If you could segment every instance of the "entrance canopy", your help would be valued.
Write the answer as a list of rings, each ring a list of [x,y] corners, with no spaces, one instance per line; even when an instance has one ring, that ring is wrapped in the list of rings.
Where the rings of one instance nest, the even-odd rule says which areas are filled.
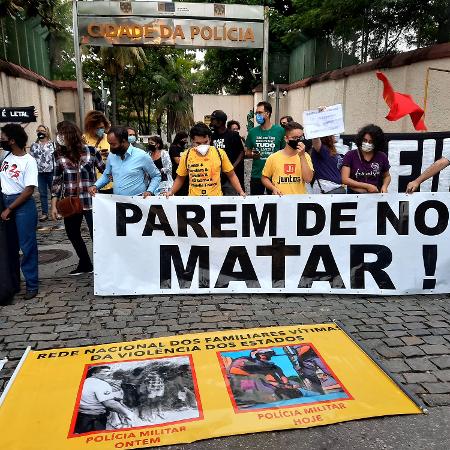
[[[269,27],[267,9],[262,6],[226,4],[142,1],[81,1],[73,0],[74,8],[74,35],[77,71],[77,80],[79,88],[79,99],[82,99],[82,78],[80,45],[103,46],[172,46],[178,48],[222,48],[263,49],[263,98],[267,98],[268,72],[268,31]],[[80,100],[80,117],[84,117],[83,102]]]
[[[264,7],[260,6],[232,5],[201,3],[157,2],[82,1],[78,3],[78,25],[81,44],[98,46],[129,45],[135,46],[164,45],[186,48],[229,47],[236,48],[263,48]]]

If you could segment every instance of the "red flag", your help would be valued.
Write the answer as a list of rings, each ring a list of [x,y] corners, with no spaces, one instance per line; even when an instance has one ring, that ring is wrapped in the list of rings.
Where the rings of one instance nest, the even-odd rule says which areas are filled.
[[[384,86],[383,93],[383,97],[385,101],[390,109],[386,119],[390,121],[395,121],[409,114],[414,127],[418,131],[427,131],[423,118],[424,114],[424,110],[415,103],[411,96],[406,94],[395,92],[386,76],[381,72],[377,72],[376,75],[378,79],[382,81]]]

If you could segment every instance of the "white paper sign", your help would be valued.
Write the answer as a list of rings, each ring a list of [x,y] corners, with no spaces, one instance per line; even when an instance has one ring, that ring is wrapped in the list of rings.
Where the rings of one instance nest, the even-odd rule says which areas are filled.
[[[304,111],[303,116],[303,124],[306,139],[311,139],[319,137],[323,137],[342,133],[345,129],[344,124],[342,105],[338,104],[327,107],[321,111],[318,109]]]

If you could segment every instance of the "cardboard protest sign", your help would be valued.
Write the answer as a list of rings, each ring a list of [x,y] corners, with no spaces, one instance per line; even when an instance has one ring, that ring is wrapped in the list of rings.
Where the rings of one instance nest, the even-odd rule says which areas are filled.
[[[3,448],[10,450],[38,450],[127,449],[176,444],[214,437],[289,428],[303,428],[374,416],[421,413],[420,408],[334,323],[324,324],[251,329],[186,335],[94,346],[28,352],[0,408]]]
[[[374,294],[397,295],[409,293],[450,293],[450,279],[447,274],[450,263],[450,254],[444,250],[450,238],[449,219],[450,197],[444,193],[417,193],[413,195],[397,194],[346,195],[310,195],[231,197],[154,197],[147,199],[100,194],[94,198],[94,267],[108,270],[94,270],[94,294],[99,295],[114,295],[247,292],[252,293],[272,292],[297,293]]]

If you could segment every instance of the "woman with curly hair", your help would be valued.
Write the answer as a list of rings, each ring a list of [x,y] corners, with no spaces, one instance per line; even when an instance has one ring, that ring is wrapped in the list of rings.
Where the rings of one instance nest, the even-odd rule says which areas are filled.
[[[81,227],[84,216],[91,238],[93,225],[92,212],[92,199],[88,189],[96,181],[95,168],[102,173],[105,167],[100,153],[95,147],[84,145],[80,129],[73,123],[66,120],[57,124],[57,135],[56,139],[57,145],[55,156],[55,166],[52,189],[52,206],[51,213],[52,219],[56,220],[58,213],[57,200],[73,196],[80,199],[82,211],[64,217],[64,223],[67,235],[73,246],[79,259],[78,267],[68,275],[78,275],[85,273],[92,272],[93,266],[84,241],[81,235]]]
[[[109,144],[107,140],[107,133],[110,127],[110,123],[104,114],[100,111],[92,110],[87,113],[85,117],[84,126],[85,134],[84,132],[83,139],[85,144],[93,147],[100,151],[103,161],[105,164],[110,150]],[[99,192],[104,193],[112,193],[112,183],[109,183]],[[97,180],[101,175],[97,172]]]
[[[371,124],[360,129],[355,140],[358,149],[349,151],[344,157],[341,171],[343,184],[348,185],[348,193],[387,193],[391,178],[389,171],[390,167],[389,160],[385,152],[386,146],[385,136],[381,128],[375,125]]]

